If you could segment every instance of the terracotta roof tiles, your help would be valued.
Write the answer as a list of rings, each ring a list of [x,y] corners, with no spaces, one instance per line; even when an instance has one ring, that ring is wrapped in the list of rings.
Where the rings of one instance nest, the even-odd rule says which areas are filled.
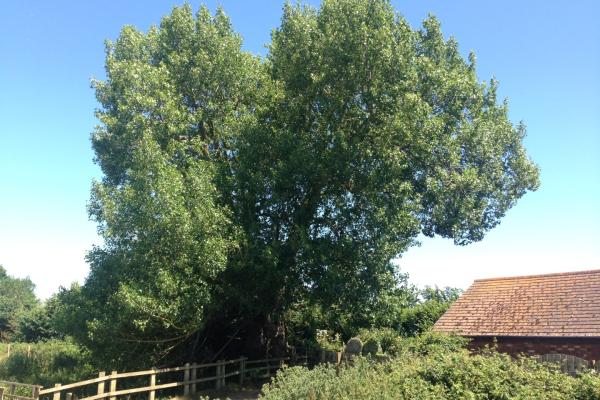
[[[600,270],[476,280],[436,323],[433,329],[440,332],[451,332],[466,336],[530,336],[553,337],[600,337]]]

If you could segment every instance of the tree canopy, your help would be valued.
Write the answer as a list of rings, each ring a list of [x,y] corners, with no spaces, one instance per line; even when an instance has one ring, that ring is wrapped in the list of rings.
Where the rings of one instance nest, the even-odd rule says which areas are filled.
[[[18,329],[19,319],[39,304],[34,292],[35,286],[29,278],[20,279],[8,275],[4,267],[0,265],[0,341],[8,341],[13,340]]]
[[[475,55],[463,58],[454,39],[444,39],[437,18],[430,17],[415,31],[387,0],[324,0],[319,9],[286,3],[280,26],[274,30],[267,57],[261,58],[242,50],[242,41],[221,9],[213,15],[203,6],[195,15],[189,6],[177,7],[147,34],[126,26],[116,41],[106,43],[106,80],[95,82],[100,124],[91,137],[96,159],[105,176],[94,185],[90,210],[106,243],[90,252],[91,272],[84,286],[71,293],[70,302],[89,311],[78,321],[90,330],[80,339],[114,363],[124,363],[140,355],[155,363],[176,353],[179,346],[197,346],[224,332],[231,337],[253,337],[253,326],[260,326],[264,348],[284,339],[294,320],[314,319],[341,328],[370,326],[383,320],[376,311],[414,301],[406,291],[405,279],[391,262],[415,243],[419,234],[449,238],[461,246],[484,238],[521,196],[538,187],[538,171],[522,147],[526,128],[509,120],[507,103],[497,103],[497,81],[481,82],[476,75]],[[107,340],[115,351],[105,352]]]

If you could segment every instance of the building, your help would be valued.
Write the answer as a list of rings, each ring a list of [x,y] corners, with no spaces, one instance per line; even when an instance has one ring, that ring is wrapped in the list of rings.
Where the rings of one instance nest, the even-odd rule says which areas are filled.
[[[496,341],[499,351],[515,355],[522,353],[530,355],[541,355],[555,353],[571,355],[590,361],[600,360],[600,270],[476,280],[436,323],[433,329],[439,332],[455,333],[472,339],[471,348],[476,349]]]

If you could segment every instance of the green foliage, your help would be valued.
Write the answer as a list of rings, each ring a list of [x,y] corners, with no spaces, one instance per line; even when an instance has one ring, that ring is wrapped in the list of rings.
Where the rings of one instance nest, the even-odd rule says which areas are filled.
[[[67,383],[89,378],[93,371],[89,363],[89,356],[86,351],[69,340],[64,341],[56,340],[32,344],[24,343],[11,343],[11,357],[4,357],[7,351],[7,345],[0,348],[3,356],[0,360],[0,380],[16,381],[21,383],[38,384],[47,387],[52,386],[56,383]]]
[[[363,355],[368,356],[374,356],[380,353],[381,349],[380,342],[373,338],[371,338],[366,340],[363,346],[362,353]]]
[[[326,308],[321,304],[315,304],[314,299],[308,298],[291,305],[286,312],[283,318],[291,333],[290,338],[296,341],[304,339],[313,339],[316,331],[326,326],[330,331],[339,333],[344,340],[348,339],[361,329],[373,327],[390,327],[397,329],[401,324],[403,312],[406,308],[411,307],[418,303],[418,291],[408,285],[406,274],[398,274],[395,279],[397,287],[384,289],[379,293],[379,297],[366,303],[352,304],[337,304]]]
[[[160,25],[145,34],[126,26],[115,43],[107,43],[106,60],[107,78],[106,82],[95,82],[96,94],[101,106],[97,114],[102,124],[92,136],[92,143],[104,175],[103,181],[94,183],[89,211],[98,224],[105,244],[87,254],[92,269],[84,286],[64,293],[65,307],[61,317],[63,328],[92,351],[95,359],[107,366],[148,365],[165,362],[165,356],[183,349],[204,326],[215,303],[215,294],[220,288],[217,283],[229,256],[238,247],[236,230],[230,222],[231,210],[222,205],[215,183],[220,180],[218,160],[229,159],[233,136],[247,120],[249,102],[255,95],[257,60],[240,50],[241,40],[231,29],[229,21],[220,10],[214,17],[203,7],[195,17],[187,4],[163,19]]]
[[[429,351],[423,352],[408,348],[391,361],[378,363],[371,359],[357,359],[353,366],[336,367],[329,365],[320,365],[311,370],[301,367],[295,367],[282,370],[272,382],[264,387],[261,399],[267,400],[372,399],[408,400],[433,399],[549,399],[600,399],[600,379],[597,375],[588,373],[578,377],[572,377],[561,373],[555,368],[538,363],[530,359],[513,360],[509,356],[490,351],[484,354],[472,355],[466,350],[447,345],[454,342],[454,338],[429,337],[422,343]],[[433,340],[446,344],[438,347],[431,346]]]
[[[27,312],[22,314],[18,321],[15,337],[15,340],[20,342],[33,343],[61,337],[62,335],[55,330],[53,326],[53,315],[47,303],[45,303],[34,307]]]
[[[469,340],[459,336],[428,332],[412,337],[404,337],[396,330],[388,328],[374,328],[360,330],[358,337],[366,343],[370,342],[373,349],[377,346],[375,354],[380,351],[386,355],[395,356],[406,353],[412,353],[422,355],[432,352],[443,351],[456,351],[465,347]],[[363,354],[372,353],[371,351],[367,351]]]
[[[436,301],[440,303],[451,303],[458,299],[462,292],[462,290],[457,288],[447,287],[441,289],[437,287],[427,287],[420,291],[419,296],[423,301]]]
[[[427,332],[418,336],[407,338],[402,341],[402,351],[419,355],[425,355],[438,353],[454,352],[464,348],[468,344],[469,339],[460,336],[443,334],[434,332]]]
[[[98,223],[105,245],[90,252],[91,273],[83,287],[65,293],[64,326],[108,366],[173,360],[187,344],[199,342],[199,336],[208,325],[228,326],[235,332],[252,323],[270,323],[295,332],[326,327],[348,338],[360,328],[375,326],[397,327],[401,321],[409,321],[401,328],[411,335],[428,328],[448,301],[432,297],[410,315],[401,310],[415,300],[391,261],[412,246],[420,233],[450,238],[461,245],[482,239],[522,195],[538,186],[538,170],[523,150],[524,127],[508,120],[507,105],[496,103],[497,83],[481,84],[475,73],[474,57],[464,61],[454,40],[445,40],[435,17],[427,19],[420,30],[413,30],[386,0],[324,0],[319,9],[286,3],[280,27],[273,32],[268,55],[263,60],[241,50],[241,39],[221,9],[213,16],[203,7],[195,16],[189,6],[176,8],[146,34],[125,26],[116,42],[106,44],[107,81],[95,82],[100,125],[91,137],[97,161],[105,176],[93,186],[90,214]]]
[[[428,300],[421,303],[418,303],[411,307],[406,308],[402,310],[400,326],[400,330],[404,336],[414,336],[428,330],[445,312],[449,307],[451,303],[447,302],[446,303],[435,300]]]
[[[377,352],[380,348],[383,353],[390,355],[395,355],[399,353],[402,347],[403,339],[396,330],[389,328],[374,328],[370,329],[364,329],[359,332],[358,336],[365,344],[369,342],[375,342],[377,345]]]
[[[131,157],[133,164],[127,173],[126,182],[116,187],[103,183],[96,183],[90,210],[100,223],[105,246],[92,251],[88,256],[92,269],[90,277],[80,292],[83,298],[78,304],[86,308],[87,340],[96,357],[112,366],[141,361],[154,363],[205,325],[207,310],[211,306],[213,291],[212,284],[225,265],[227,254],[233,247],[227,211],[215,204],[215,192],[210,180],[212,172],[209,164],[189,157],[187,148],[174,144],[165,154],[153,139],[145,135]],[[132,351],[139,357],[113,358]]]
[[[448,287],[442,289],[427,287],[420,291],[418,295],[419,300],[410,307],[406,307],[401,310],[398,326],[399,331],[405,336],[415,336],[429,330],[434,324],[447,310],[454,301],[459,297],[462,290]]]
[[[12,277],[7,274],[5,269],[0,264],[0,341],[8,341],[13,340],[17,331],[20,319],[38,305],[38,301],[34,293],[35,286],[29,278],[21,279]]]
[[[340,351],[343,349],[344,345],[339,334],[333,333],[326,330],[317,330],[316,335],[316,341],[320,349],[330,351]]]
[[[35,343],[52,339],[63,339],[64,337],[57,324],[58,311],[64,307],[59,296],[55,294],[44,302],[37,304],[26,312],[22,313],[18,319],[16,331],[13,339],[18,342],[31,343]]]

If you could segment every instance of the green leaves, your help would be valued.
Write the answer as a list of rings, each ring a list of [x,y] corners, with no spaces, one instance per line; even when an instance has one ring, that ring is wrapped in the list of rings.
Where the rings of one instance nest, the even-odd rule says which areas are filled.
[[[22,279],[9,276],[4,268],[0,264],[0,341],[2,342],[14,340],[17,333],[18,335],[18,326],[20,319],[30,312],[33,308],[38,307],[39,303],[34,293],[34,285],[29,278]]]
[[[216,204],[217,193],[211,181],[214,173],[212,164],[188,155],[191,146],[173,143],[164,151],[148,133],[136,143],[123,184],[116,186],[106,183],[95,183],[90,206],[91,215],[99,222],[100,230],[105,240],[105,246],[90,253],[89,259],[93,267],[92,275],[99,273],[98,269],[111,269],[110,282],[89,279],[82,293],[98,296],[106,302],[102,310],[90,310],[89,330],[93,337],[107,338],[112,330],[118,332],[116,342],[157,343],[143,346],[154,357],[163,357],[162,340],[178,338],[182,342],[203,327],[206,322],[206,309],[213,302],[210,284],[225,267],[228,254],[235,246],[228,210]],[[174,339],[169,347],[178,342]]]
[[[596,373],[588,372],[576,377],[562,373],[557,368],[539,363],[529,358],[513,359],[507,355],[489,351],[479,354],[472,354],[464,348],[465,342],[463,338],[441,335],[426,335],[406,340],[390,337],[387,332],[365,332],[360,335],[368,340],[383,336],[392,346],[387,361],[383,356],[377,360],[366,358],[356,358],[353,363],[340,365],[322,364],[310,369],[303,367],[292,367],[281,370],[271,382],[263,387],[260,399],[269,400],[332,399],[388,399],[392,400],[413,399],[557,399],[596,399],[600,393],[600,380]]]
[[[241,50],[241,38],[233,32],[229,20],[221,10],[214,17],[203,7],[195,17],[187,4],[180,8],[174,8],[173,13],[162,20],[159,28],[153,27],[146,35],[126,26],[116,42],[107,44],[106,65],[108,80],[104,82],[93,82],[101,108],[96,112],[101,123],[92,136],[92,143],[99,163],[107,179],[116,184],[120,182],[129,166],[131,150],[143,134],[148,134],[165,150],[173,140],[199,139],[204,158],[227,158],[233,138],[252,117],[250,113],[253,108],[261,70],[257,58]]]
[[[402,281],[390,261],[414,244],[419,233],[452,238],[458,245],[480,240],[521,196],[538,186],[538,171],[523,149],[524,126],[510,123],[506,104],[496,104],[496,81],[486,85],[477,80],[473,55],[464,61],[454,39],[445,40],[438,21],[432,16],[416,31],[384,0],[325,0],[318,9],[286,3],[280,27],[273,32],[268,56],[263,60],[241,50],[241,39],[221,9],[214,16],[202,7],[195,16],[188,5],[176,9],[145,34],[126,26],[115,43],[107,43],[106,58],[107,80],[93,83],[100,106],[97,112],[100,124],[92,136],[92,144],[105,177],[93,186],[90,210],[106,243],[89,254],[92,271],[83,289],[73,292],[73,302],[91,310],[83,322],[89,327],[88,344],[100,351],[111,341],[113,363],[131,361],[124,353],[146,354],[154,362],[197,339],[209,322],[239,331],[246,324],[272,322],[280,326],[301,305],[322,314],[335,328],[351,330],[374,323],[375,309],[404,303]]]

